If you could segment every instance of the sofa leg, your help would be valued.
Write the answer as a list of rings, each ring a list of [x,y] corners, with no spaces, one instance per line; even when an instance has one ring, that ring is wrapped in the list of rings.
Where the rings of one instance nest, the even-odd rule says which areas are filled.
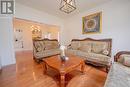
[[[36,62],[39,64],[41,61],[37,59],[36,58]]]
[[[34,61],[39,64],[40,63],[43,61],[35,58],[34,57]]]

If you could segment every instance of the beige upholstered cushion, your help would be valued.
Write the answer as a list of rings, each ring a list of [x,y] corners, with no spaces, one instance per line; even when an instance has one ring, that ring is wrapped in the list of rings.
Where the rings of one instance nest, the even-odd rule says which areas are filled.
[[[111,58],[107,56],[101,54],[91,53],[84,52],[79,50],[74,50],[70,49],[66,51],[67,53],[79,56],[89,61],[90,61],[102,64],[106,65],[110,65],[110,62]]]
[[[60,54],[60,49],[52,49],[50,50],[46,50],[42,52],[38,52],[35,54],[33,55],[38,59],[45,57],[52,56],[53,55]]]
[[[118,62],[122,63],[123,64],[125,56],[126,57],[130,57],[130,55],[128,54],[124,54],[120,55],[120,56],[118,60]]]
[[[59,45],[58,41],[44,41],[45,43],[45,50],[56,49],[60,46]]]
[[[34,47],[37,53],[38,52],[43,51],[45,48],[44,41],[35,41],[34,43]]]
[[[125,58],[124,56],[124,60],[123,64],[126,66],[130,67],[130,57],[126,56]]]
[[[103,51],[108,49],[108,43],[106,42],[94,41],[93,40],[92,47],[92,52],[97,53],[102,53]]]
[[[80,42],[78,41],[72,41],[71,44],[71,49],[76,50],[80,47]]]
[[[74,55],[79,56],[85,59],[88,53],[86,52],[85,52],[79,50],[67,49],[66,52],[66,54],[70,54]]]
[[[110,62],[111,58],[107,56],[100,54],[92,53],[88,53],[88,55],[86,57],[87,60],[90,61],[102,64],[106,65],[110,65]]]
[[[82,51],[87,52],[91,52],[91,43],[88,41],[80,41],[80,45],[79,50]]]
[[[68,54],[77,55],[78,50],[68,49],[66,51],[65,49],[65,54]]]

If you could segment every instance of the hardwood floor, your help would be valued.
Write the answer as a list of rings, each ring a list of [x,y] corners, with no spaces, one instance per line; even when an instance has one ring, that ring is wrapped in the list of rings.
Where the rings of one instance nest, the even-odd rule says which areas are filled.
[[[16,64],[3,67],[2,73],[0,73],[0,87],[59,87],[59,74],[55,71],[53,69],[49,68],[46,75],[43,74],[43,69],[41,65],[42,64],[38,64],[33,61],[32,52],[28,52],[30,51],[26,52],[20,52],[16,53]],[[85,67],[85,72],[84,76],[79,70],[78,71],[79,67],[77,67],[77,70],[73,71],[66,75],[66,79],[65,77],[66,82],[66,86],[69,87],[103,87],[104,84],[107,76],[107,73],[102,69],[97,68],[87,65]]]

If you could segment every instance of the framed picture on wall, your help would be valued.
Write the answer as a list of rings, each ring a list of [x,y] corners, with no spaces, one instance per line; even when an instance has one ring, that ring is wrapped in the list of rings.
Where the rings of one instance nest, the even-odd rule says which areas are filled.
[[[82,33],[85,34],[97,33],[101,33],[102,17],[102,12],[100,12],[86,16],[82,18],[83,26]]]

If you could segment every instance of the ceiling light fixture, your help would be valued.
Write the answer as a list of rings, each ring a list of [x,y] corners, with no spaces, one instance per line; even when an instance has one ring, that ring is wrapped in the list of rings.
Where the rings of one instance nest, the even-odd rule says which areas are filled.
[[[62,11],[68,14],[75,10],[76,10],[76,5],[75,0],[61,0],[60,9]]]

